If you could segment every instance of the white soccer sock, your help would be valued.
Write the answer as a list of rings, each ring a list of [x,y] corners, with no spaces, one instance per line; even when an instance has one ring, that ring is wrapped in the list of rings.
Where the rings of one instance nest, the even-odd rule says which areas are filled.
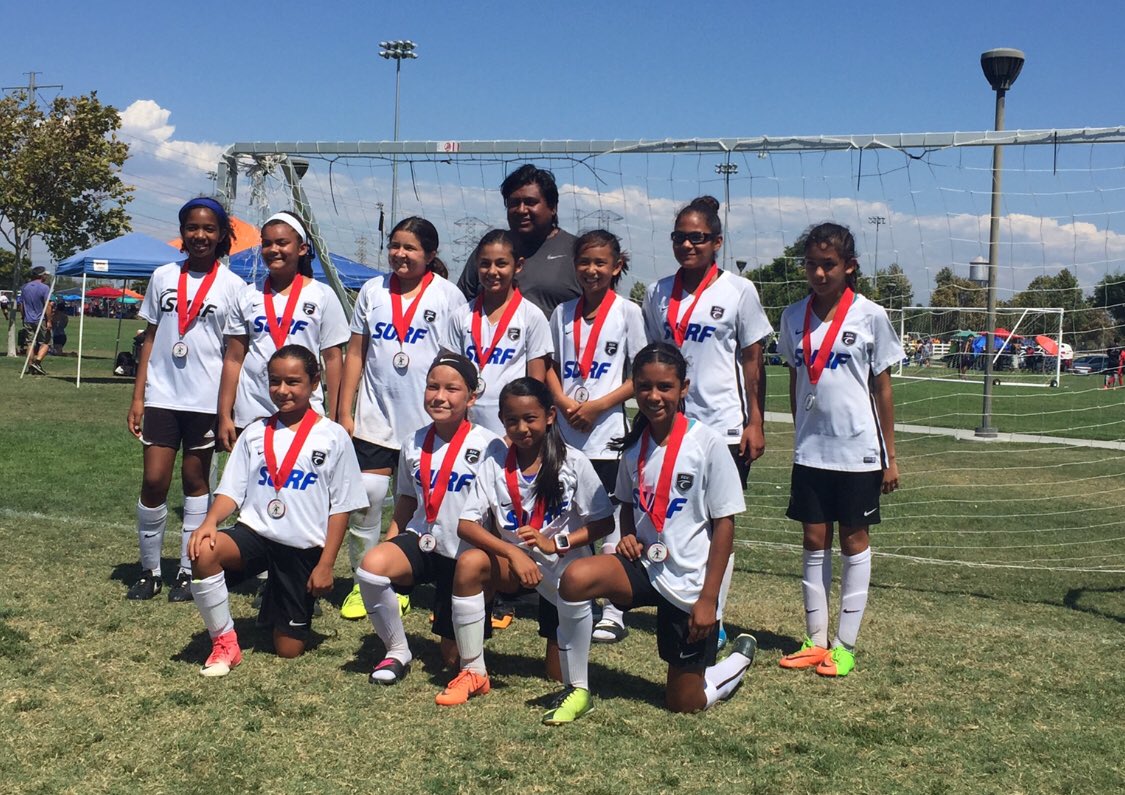
[[[192,579],[191,590],[194,602],[212,639],[233,630],[234,626],[229,607],[228,591],[224,571],[202,579]]]
[[[807,635],[818,646],[827,648],[828,638],[828,592],[831,582],[831,550],[803,550],[803,574],[802,585]]]
[[[607,600],[603,603],[600,621],[610,621],[620,626],[624,626],[624,612],[611,602]],[[606,633],[602,633],[606,637],[603,639],[608,639],[611,637]],[[595,631],[593,635],[598,636],[598,631]]]
[[[167,517],[167,504],[162,504],[155,507],[146,507],[138,501],[137,508],[137,523],[140,553],[141,567],[144,572],[151,572],[159,577],[161,570],[161,552]]]
[[[384,502],[390,486],[391,476],[374,474],[363,472],[362,477],[363,486],[369,501],[369,506],[357,523],[349,527],[348,538],[348,551],[352,571],[358,570],[364,555],[378,543],[382,529],[382,518]]]
[[[193,532],[203,523],[210,505],[211,495],[205,494],[200,496],[185,496],[184,500],[183,517],[181,536],[181,553],[179,565],[181,571],[191,573],[191,564],[188,554],[188,543]]]
[[[570,602],[559,597],[557,606],[559,621],[557,636],[560,658],[561,673],[565,684],[576,688],[589,689],[588,669],[592,629],[592,607],[589,600],[578,602]]]
[[[615,507],[615,523],[613,531],[603,539],[600,554],[615,554],[617,545],[620,541],[621,535],[619,523],[620,505]],[[603,604],[600,621],[610,621],[620,626],[624,626],[624,612],[607,600]],[[611,640],[612,636],[604,632],[600,633],[595,630],[593,638],[603,640]]]
[[[842,645],[850,651],[854,651],[855,646],[866,605],[871,573],[871,550],[869,548],[853,556],[842,555],[841,592],[841,606],[836,637],[832,645]]]
[[[460,669],[469,670],[482,676],[487,675],[487,669],[483,658],[486,611],[485,595],[481,592],[474,595],[463,597],[452,595],[452,620],[454,627],[454,633],[460,658]]]
[[[734,566],[734,553],[732,552],[727,563],[721,583],[717,604],[717,618],[721,624],[726,603],[732,579]]]
[[[732,652],[728,657],[704,670],[706,704],[705,709],[710,707],[720,700],[728,698],[735,690],[752,663],[751,659],[738,652]]]
[[[396,659],[404,665],[411,661],[412,657],[401,618],[397,596],[389,578],[358,568],[356,575],[367,614],[375,631],[383,642],[386,649],[386,656]]]

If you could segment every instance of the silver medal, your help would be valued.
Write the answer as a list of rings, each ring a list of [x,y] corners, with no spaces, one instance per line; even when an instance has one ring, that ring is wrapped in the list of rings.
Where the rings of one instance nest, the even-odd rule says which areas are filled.
[[[267,505],[266,511],[269,516],[274,519],[280,519],[286,514],[286,506],[280,499],[274,498]]]
[[[405,352],[398,352],[392,359],[392,363],[395,368],[401,370],[407,369],[410,363],[410,358]]]
[[[185,358],[188,354],[188,346],[182,340],[177,342],[173,345],[171,351],[174,358],[181,359]]]
[[[668,549],[663,543],[657,542],[648,546],[646,553],[648,560],[653,563],[662,563],[668,556]]]
[[[814,409],[816,401],[816,397],[814,393],[811,393],[806,396],[804,403],[805,411],[810,411]]]
[[[476,393],[478,397],[484,394],[486,389],[486,385],[483,378],[478,378],[478,387]]]
[[[588,401],[590,397],[589,390],[582,386],[578,386],[573,393],[573,399],[580,404],[582,404]]]
[[[421,534],[418,540],[418,546],[421,551],[425,553],[431,552],[436,548],[437,544],[435,536],[431,533]]]

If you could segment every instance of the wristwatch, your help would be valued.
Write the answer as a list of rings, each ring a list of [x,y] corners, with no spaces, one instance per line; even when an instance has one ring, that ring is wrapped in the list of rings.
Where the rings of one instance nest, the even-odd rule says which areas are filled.
[[[571,547],[569,536],[569,534],[563,533],[555,536],[554,540],[556,547],[557,554],[562,555],[566,553]]]

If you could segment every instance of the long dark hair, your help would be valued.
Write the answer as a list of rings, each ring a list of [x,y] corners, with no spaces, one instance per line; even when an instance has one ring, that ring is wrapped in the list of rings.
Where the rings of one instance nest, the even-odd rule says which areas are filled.
[[[394,226],[388,239],[392,238],[396,232],[403,231],[412,234],[417,238],[423,249],[425,255],[436,254],[439,247],[439,237],[436,227],[429,220],[419,216],[411,216],[401,220]],[[434,263],[433,258],[427,265],[427,270],[433,270]]]
[[[687,363],[680,351],[668,343],[658,342],[648,345],[639,351],[632,361],[632,372],[635,377],[642,367],[652,363],[671,365],[675,369],[677,377],[682,384],[687,378]],[[639,411],[628,433],[621,437],[614,438],[607,446],[613,451],[622,452],[631,448],[639,441],[644,431],[649,425],[649,420],[643,412]]]
[[[810,248],[827,245],[834,249],[846,266],[849,262],[856,261],[856,268],[846,276],[846,284],[856,291],[860,273],[854,236],[848,227],[830,222],[825,222],[809,227],[798,240],[798,249],[807,254]]]
[[[543,497],[549,510],[555,512],[561,504],[564,496],[561,478],[561,471],[566,459],[566,449],[557,420],[549,426],[541,447],[541,465],[535,481],[536,498]],[[531,377],[522,377],[509,382],[501,391],[499,399],[501,407],[509,397],[533,397],[546,413],[554,406],[550,391],[545,384]]]
[[[300,257],[297,268],[298,274],[305,277],[314,278],[312,264],[314,250],[307,223],[293,211],[285,209],[284,214],[290,217],[301,228],[296,228],[290,221],[277,218],[268,221],[262,226],[263,233],[267,227],[280,224],[289,226],[298,232],[298,237],[303,239],[306,249],[306,253]]]

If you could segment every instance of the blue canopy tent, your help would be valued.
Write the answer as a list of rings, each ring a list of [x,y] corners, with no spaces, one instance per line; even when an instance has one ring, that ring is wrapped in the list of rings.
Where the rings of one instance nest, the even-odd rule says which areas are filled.
[[[87,277],[122,280],[139,279],[148,279],[158,267],[170,263],[183,261],[186,255],[166,243],[144,234],[134,232],[97,245],[63,260],[56,269],[55,276],[82,276],[81,300],[84,308],[87,283]],[[76,386],[80,386],[83,344],[84,312],[79,315],[79,344]],[[119,317],[118,344],[120,336],[120,321]]]
[[[331,262],[344,287],[350,290],[359,290],[365,282],[375,277],[383,276],[387,272],[365,266],[339,255],[329,253]],[[229,266],[234,273],[247,282],[260,283],[268,270],[261,256],[260,246],[255,246],[229,256]],[[330,284],[319,258],[314,254],[312,261],[313,276],[315,280],[325,284]]]

